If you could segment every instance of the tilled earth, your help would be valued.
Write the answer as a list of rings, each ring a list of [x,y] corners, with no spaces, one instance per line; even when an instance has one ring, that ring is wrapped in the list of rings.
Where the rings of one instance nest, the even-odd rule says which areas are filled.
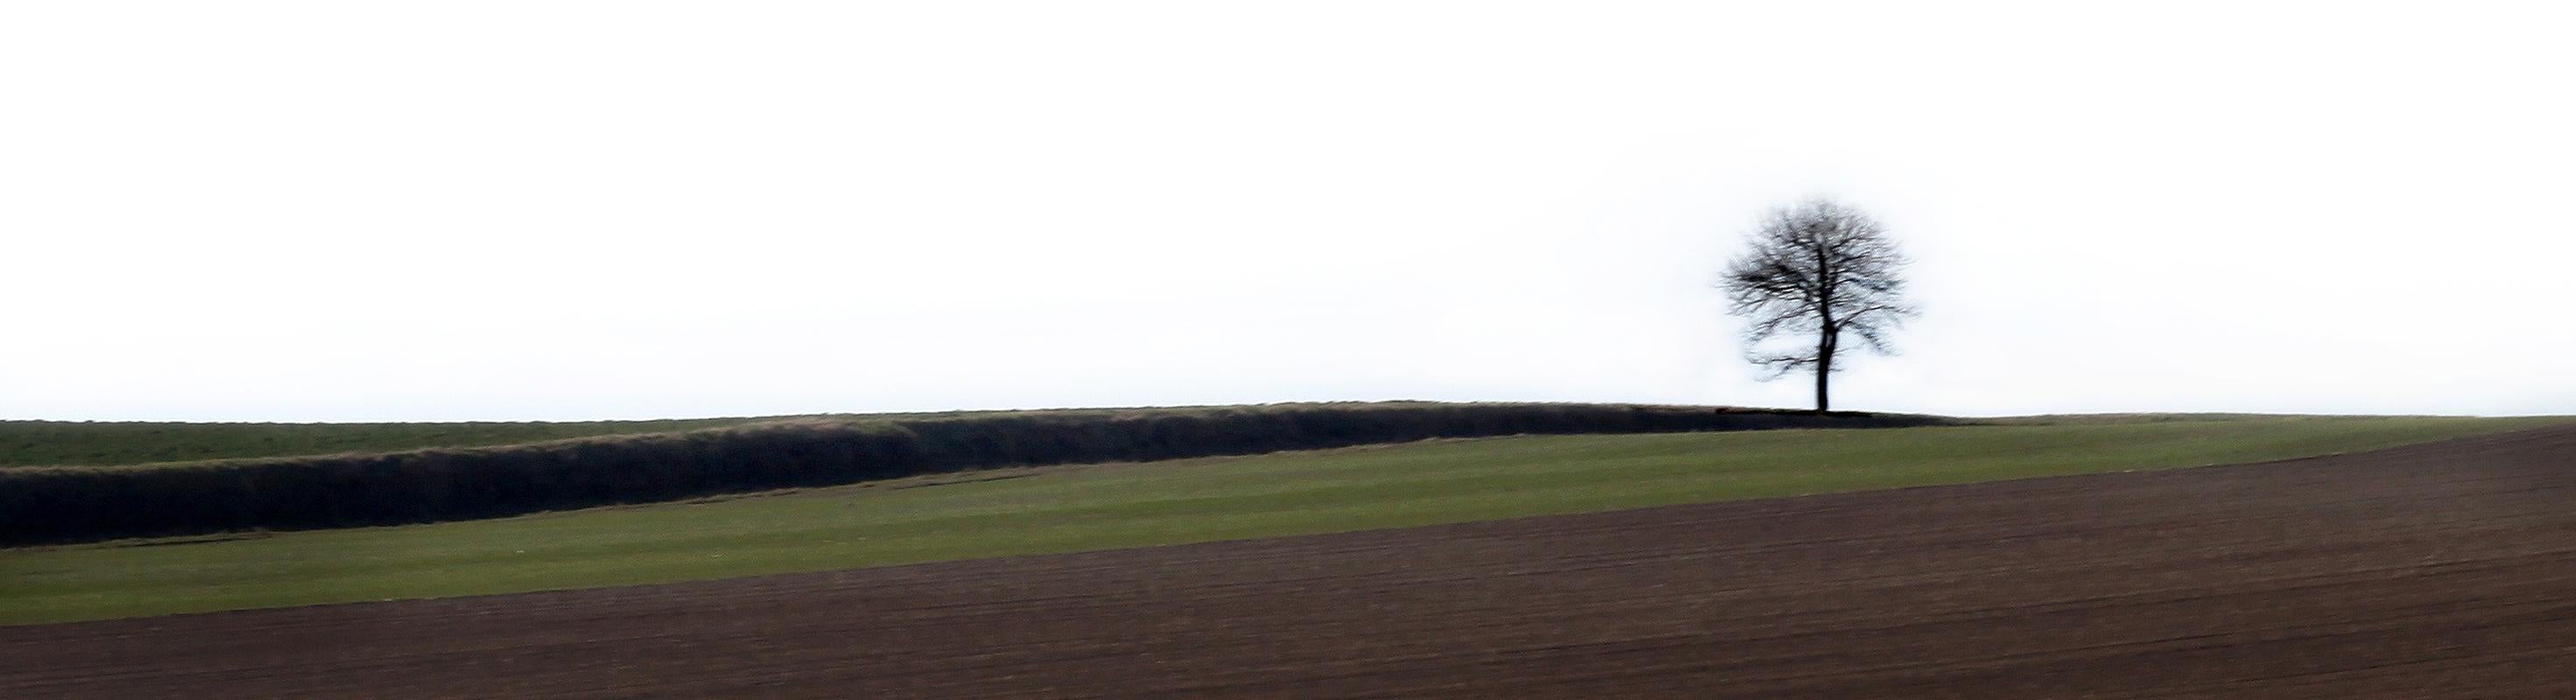
[[[0,628],[0,698],[542,697],[2019,698],[2576,698],[2576,429],[2552,429],[2360,454],[2241,466],[2042,479],[1688,506],[1395,530],[763,577],[713,582]]]

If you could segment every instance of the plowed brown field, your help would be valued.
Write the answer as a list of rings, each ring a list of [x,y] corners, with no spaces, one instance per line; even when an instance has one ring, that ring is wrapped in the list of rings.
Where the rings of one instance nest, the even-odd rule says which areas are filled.
[[[591,697],[2184,698],[2576,698],[2576,429],[2552,429],[2360,454],[2255,465],[1894,490],[1278,539],[842,571],[687,584],[241,612],[0,629],[0,698]]]

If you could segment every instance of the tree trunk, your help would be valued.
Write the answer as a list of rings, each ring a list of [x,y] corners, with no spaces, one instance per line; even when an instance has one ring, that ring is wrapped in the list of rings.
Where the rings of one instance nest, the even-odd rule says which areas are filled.
[[[1816,386],[1815,391],[1816,407],[1815,412],[1821,415],[1829,412],[1828,383],[1835,352],[1834,342],[1836,334],[1830,329],[1824,332],[1820,340],[1815,371]]]
[[[1828,382],[1831,358],[1827,356],[1820,359],[1817,365],[1815,394],[1816,404],[1816,413],[1823,414],[1829,412]]]

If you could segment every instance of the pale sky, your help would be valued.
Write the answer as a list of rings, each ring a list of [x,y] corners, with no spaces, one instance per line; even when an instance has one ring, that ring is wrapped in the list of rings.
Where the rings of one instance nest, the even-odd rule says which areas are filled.
[[[1712,283],[1765,208],[1825,194],[1875,213],[1910,253],[1918,318],[1895,338],[1902,356],[1860,359],[1836,378],[1836,408],[1971,415],[2122,411],[2576,414],[2569,198],[2576,190],[2575,18],[2550,3],[2025,3],[1299,3],[37,2],[0,4],[0,418],[93,420],[545,420],[1378,399],[1609,401],[1806,406],[1806,381],[1756,382]]]

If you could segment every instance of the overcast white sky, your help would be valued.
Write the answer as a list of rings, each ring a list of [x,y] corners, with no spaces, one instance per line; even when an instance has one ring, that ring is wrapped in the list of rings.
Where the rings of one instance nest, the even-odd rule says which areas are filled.
[[[1877,214],[1909,250],[1921,318],[1897,338],[1905,353],[1837,375],[1836,407],[1955,414],[2122,411],[2576,414],[2572,282],[2576,24],[2550,4],[2068,3],[1161,3],[331,2],[12,2],[0,16],[0,418],[199,420],[587,419],[937,409],[1395,399],[1629,401],[1804,406],[1804,381],[1754,382],[1711,282],[1762,210],[1810,194],[1832,194]]]

